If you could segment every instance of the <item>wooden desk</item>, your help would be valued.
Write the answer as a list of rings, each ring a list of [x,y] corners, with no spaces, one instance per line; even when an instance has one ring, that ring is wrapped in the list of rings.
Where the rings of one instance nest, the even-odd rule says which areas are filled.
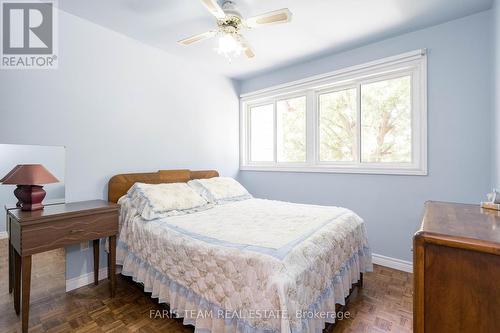
[[[500,212],[491,210],[482,209],[477,205],[436,202],[427,202],[421,228],[414,236],[414,333],[443,333],[468,332],[481,333],[500,332]]]
[[[21,313],[23,333],[28,332],[31,273],[31,255],[86,241],[93,240],[94,260],[94,284],[98,284],[99,260],[99,238],[109,237],[108,274],[110,281],[110,293],[113,298],[116,285],[115,267],[116,261],[116,235],[118,231],[118,216],[119,205],[101,200],[95,200],[63,204],[48,205],[42,210],[31,212],[22,211],[18,209],[7,209],[7,222],[9,233],[9,292],[14,291],[14,306],[17,314]]]

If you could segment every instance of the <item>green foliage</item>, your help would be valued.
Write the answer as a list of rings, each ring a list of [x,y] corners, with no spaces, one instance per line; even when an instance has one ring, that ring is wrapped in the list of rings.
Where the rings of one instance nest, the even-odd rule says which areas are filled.
[[[382,81],[363,85],[361,89],[362,120],[361,118],[362,130],[361,134],[362,140],[362,162],[411,162],[411,78],[407,76],[405,77]]]
[[[356,136],[357,111],[356,102],[356,88],[346,90],[323,94],[319,96],[319,115],[320,119],[319,132],[320,152],[319,156],[321,161],[354,161],[357,155]]]
[[[361,85],[361,162],[383,163],[388,162],[397,162],[404,163],[411,162],[411,78],[408,76]],[[353,161],[357,159],[357,113],[356,88],[324,94],[319,96],[320,127],[320,161]]]
[[[358,119],[358,88],[351,88],[339,91],[324,93],[319,95],[319,161],[330,162],[352,162],[358,160],[358,130],[361,125],[361,162],[378,163],[408,163],[412,160],[411,101],[411,76],[397,78],[364,84],[360,85],[361,107],[361,119]],[[278,101],[276,111],[276,145],[278,162],[306,162],[306,96],[302,96]],[[251,108],[251,155],[253,161],[273,161],[273,146],[274,138],[273,104]]]
[[[277,157],[279,162],[306,162],[306,96],[278,101],[277,106]]]

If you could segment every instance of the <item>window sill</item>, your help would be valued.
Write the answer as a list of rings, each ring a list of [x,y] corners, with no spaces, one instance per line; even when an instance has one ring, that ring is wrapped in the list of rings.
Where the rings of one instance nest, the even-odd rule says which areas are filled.
[[[361,168],[336,166],[337,167],[325,166],[270,166],[240,165],[240,171],[254,171],[277,172],[291,172],[314,173],[332,173],[355,174],[391,175],[401,175],[424,176],[428,175],[427,169],[403,168],[371,168],[365,167]]]

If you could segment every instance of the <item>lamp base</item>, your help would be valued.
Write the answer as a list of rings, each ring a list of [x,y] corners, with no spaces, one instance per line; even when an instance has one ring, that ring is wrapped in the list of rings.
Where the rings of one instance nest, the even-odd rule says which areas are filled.
[[[46,195],[46,193],[42,186],[36,185],[17,185],[17,188],[15,189],[14,194],[19,201],[16,206],[21,208],[21,210],[26,211],[31,211],[42,210],[44,207],[42,202]]]

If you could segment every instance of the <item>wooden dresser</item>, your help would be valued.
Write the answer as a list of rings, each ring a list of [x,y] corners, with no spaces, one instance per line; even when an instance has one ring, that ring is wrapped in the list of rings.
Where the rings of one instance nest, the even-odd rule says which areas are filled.
[[[414,237],[414,333],[450,332],[457,333],[462,332],[487,333],[500,332],[500,212],[482,209],[477,205],[436,202],[427,202],[421,228]]]

